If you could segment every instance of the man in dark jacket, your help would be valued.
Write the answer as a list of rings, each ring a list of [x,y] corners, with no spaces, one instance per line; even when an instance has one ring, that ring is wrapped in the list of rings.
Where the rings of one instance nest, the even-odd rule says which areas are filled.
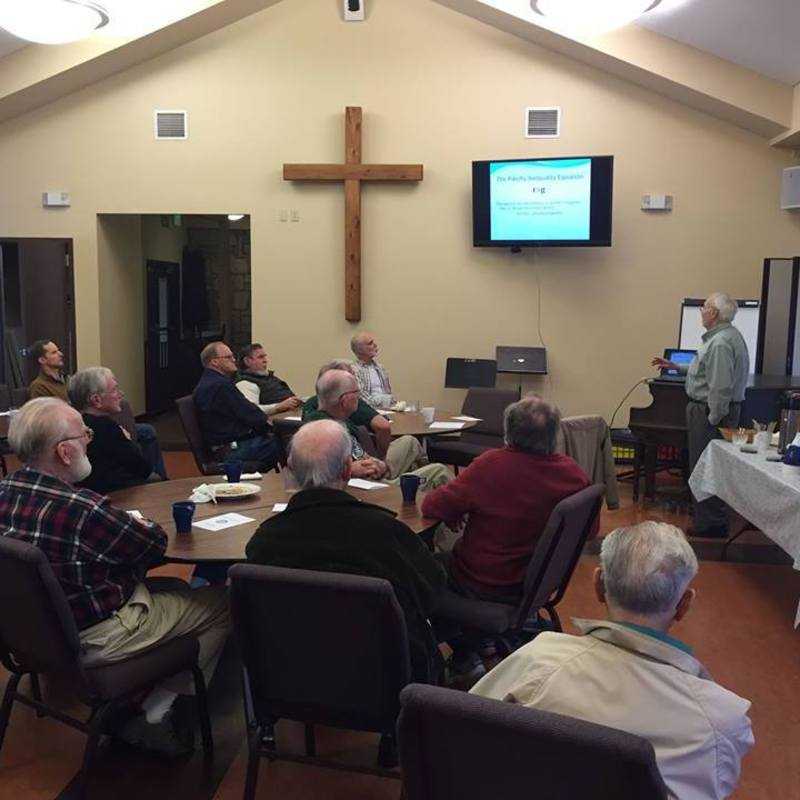
[[[136,440],[113,417],[121,412],[122,393],[117,380],[110,369],[103,367],[90,367],[79,371],[69,379],[68,389],[71,405],[82,414],[84,423],[91,432],[86,452],[92,467],[91,473],[79,485],[101,494],[159,479],[155,471],[155,465],[145,455]]]
[[[229,347],[222,342],[212,342],[203,349],[200,356],[204,369],[193,395],[200,428],[205,441],[220,461],[257,462],[260,469],[271,469],[279,461],[281,449],[264,412],[248,400],[236,387],[234,382],[237,370],[235,357]]]
[[[303,401],[296,396],[289,385],[269,370],[269,358],[261,343],[250,343],[241,350],[239,358],[239,379],[236,384],[237,388],[249,400],[257,405],[269,416],[298,408]]]
[[[413,678],[420,682],[436,682],[442,663],[435,637],[428,619],[445,584],[445,572],[415,533],[384,508],[359,501],[344,490],[351,473],[351,440],[343,426],[331,419],[307,423],[294,436],[288,463],[301,490],[292,497],[285,511],[264,521],[247,545],[246,551],[249,562],[285,567],[355,574],[383,578],[391,583],[405,616],[408,629]]]

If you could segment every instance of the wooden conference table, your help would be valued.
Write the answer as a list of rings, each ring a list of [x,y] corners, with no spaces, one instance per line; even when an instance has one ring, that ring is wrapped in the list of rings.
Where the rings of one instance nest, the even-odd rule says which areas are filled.
[[[245,559],[245,546],[262,522],[275,514],[273,507],[275,503],[287,503],[292,493],[284,488],[284,473],[269,472],[261,479],[247,482],[261,487],[260,493],[247,498],[197,504],[193,522],[228,513],[236,513],[249,517],[254,521],[217,531],[209,531],[193,527],[190,534],[177,534],[172,516],[172,502],[188,500],[194,488],[204,483],[226,482],[224,476],[207,476],[152,483],[110,493],[110,499],[116,507],[126,510],[136,510],[165,529],[169,539],[165,557],[168,561],[189,563],[241,561]],[[347,491],[358,499],[384,507],[396,513],[398,518],[418,534],[434,528],[439,521],[422,517],[419,509],[422,493],[418,494],[417,503],[403,503],[399,487],[387,485],[383,488],[371,490],[348,487]]]
[[[468,421],[455,419],[456,415],[452,412],[436,409],[433,422],[450,422],[459,423],[463,426],[459,430],[431,428],[420,412],[382,412],[391,423],[391,433],[393,439],[405,435],[409,435],[420,438],[456,433],[466,430],[475,426],[479,420],[472,420]],[[301,418],[299,410],[274,415],[269,419],[273,422],[300,425]]]

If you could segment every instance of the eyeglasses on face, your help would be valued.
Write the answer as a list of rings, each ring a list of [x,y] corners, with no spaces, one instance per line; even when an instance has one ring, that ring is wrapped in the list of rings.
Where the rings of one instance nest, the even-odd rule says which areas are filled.
[[[76,440],[86,438],[87,442],[88,443],[92,441],[94,437],[94,432],[91,428],[84,426],[82,434],[61,439],[55,444],[59,444],[66,441]]]

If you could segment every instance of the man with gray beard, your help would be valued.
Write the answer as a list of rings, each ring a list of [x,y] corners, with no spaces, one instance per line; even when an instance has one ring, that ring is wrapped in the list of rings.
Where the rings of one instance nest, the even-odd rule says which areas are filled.
[[[85,664],[114,663],[149,649],[162,642],[189,634],[197,636],[199,647],[198,664],[209,681],[229,631],[229,613],[226,587],[209,587],[193,590],[177,581],[166,589],[145,582],[146,570],[161,562],[168,541],[162,527],[145,520],[138,520],[112,505],[107,497],[74,485],[88,476],[92,468],[85,451],[94,434],[77,411],[58,398],[39,398],[28,401],[11,423],[8,440],[24,467],[0,481],[0,535],[37,546],[46,556],[70,606],[79,634]],[[191,702],[174,703],[179,696],[194,693],[192,675],[183,672],[155,687],[142,702],[140,710],[117,734],[128,743],[175,757],[189,751],[193,745],[193,733],[186,713]]]

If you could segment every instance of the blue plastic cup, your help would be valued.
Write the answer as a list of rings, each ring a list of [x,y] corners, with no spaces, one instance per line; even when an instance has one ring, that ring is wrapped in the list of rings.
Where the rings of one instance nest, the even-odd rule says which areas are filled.
[[[225,474],[229,483],[237,483],[240,481],[242,472],[242,461],[229,461],[224,464],[224,468]]]
[[[400,486],[404,502],[411,503],[416,501],[417,492],[421,483],[421,477],[411,474],[405,474],[400,477]]]
[[[193,515],[196,507],[195,503],[190,501],[181,501],[173,503],[173,516],[176,527],[176,532],[180,534],[185,534],[191,531]]]

